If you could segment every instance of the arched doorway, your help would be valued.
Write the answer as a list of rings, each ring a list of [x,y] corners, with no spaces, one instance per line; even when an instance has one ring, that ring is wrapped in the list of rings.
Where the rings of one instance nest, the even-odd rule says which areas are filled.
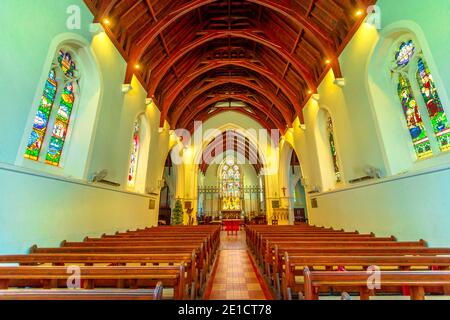
[[[293,200],[294,218],[294,223],[307,223],[308,221],[307,209],[306,200],[306,194],[304,186],[302,184],[301,173],[301,169],[299,160],[295,151],[293,151],[292,154],[290,166],[291,175],[290,175],[293,188],[292,187],[293,192],[292,196]]]
[[[164,184],[160,192],[160,202],[158,220],[158,225],[170,225],[171,221],[172,203],[172,197],[170,185],[172,180],[174,177],[173,166],[170,155],[169,155],[166,160],[163,177]]]

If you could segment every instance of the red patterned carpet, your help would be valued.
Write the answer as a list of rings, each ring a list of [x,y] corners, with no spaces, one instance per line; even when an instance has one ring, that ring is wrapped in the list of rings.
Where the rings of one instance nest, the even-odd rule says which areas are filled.
[[[245,241],[245,235],[242,231],[236,236],[228,235],[224,231],[221,236],[221,248],[211,276],[210,282],[203,297],[207,300],[265,300],[272,299],[270,292],[259,273],[247,249]]]

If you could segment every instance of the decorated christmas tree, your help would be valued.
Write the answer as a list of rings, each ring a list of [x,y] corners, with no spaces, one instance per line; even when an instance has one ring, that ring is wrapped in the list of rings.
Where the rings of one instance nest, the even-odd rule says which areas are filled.
[[[182,204],[180,200],[177,200],[175,204],[175,208],[173,210],[172,215],[172,219],[171,224],[174,225],[181,225],[183,222],[183,211]]]

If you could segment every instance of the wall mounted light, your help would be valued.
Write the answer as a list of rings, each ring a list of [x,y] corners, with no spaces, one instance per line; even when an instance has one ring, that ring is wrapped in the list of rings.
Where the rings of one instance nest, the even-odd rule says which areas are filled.
[[[103,26],[99,23],[91,23],[89,27],[89,31],[94,35],[97,35],[105,31]]]
[[[122,84],[122,93],[127,93],[133,89],[131,85],[132,84]]]
[[[346,83],[345,78],[338,78],[334,80],[334,84],[342,88],[343,87],[347,84]]]
[[[151,98],[147,98],[145,99],[145,103],[148,107],[149,106],[153,103],[153,99]]]
[[[320,95],[316,93],[317,94],[314,94],[312,95],[312,99],[318,102],[320,99]]]

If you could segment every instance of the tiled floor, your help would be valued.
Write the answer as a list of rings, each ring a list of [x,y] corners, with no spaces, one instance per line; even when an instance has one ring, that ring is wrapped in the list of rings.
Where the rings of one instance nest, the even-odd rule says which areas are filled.
[[[265,300],[271,298],[267,288],[259,274],[249,255],[245,241],[245,235],[242,231],[237,235],[228,235],[224,231],[221,236],[221,246],[219,255],[207,290],[205,294],[205,299],[216,300]]]

